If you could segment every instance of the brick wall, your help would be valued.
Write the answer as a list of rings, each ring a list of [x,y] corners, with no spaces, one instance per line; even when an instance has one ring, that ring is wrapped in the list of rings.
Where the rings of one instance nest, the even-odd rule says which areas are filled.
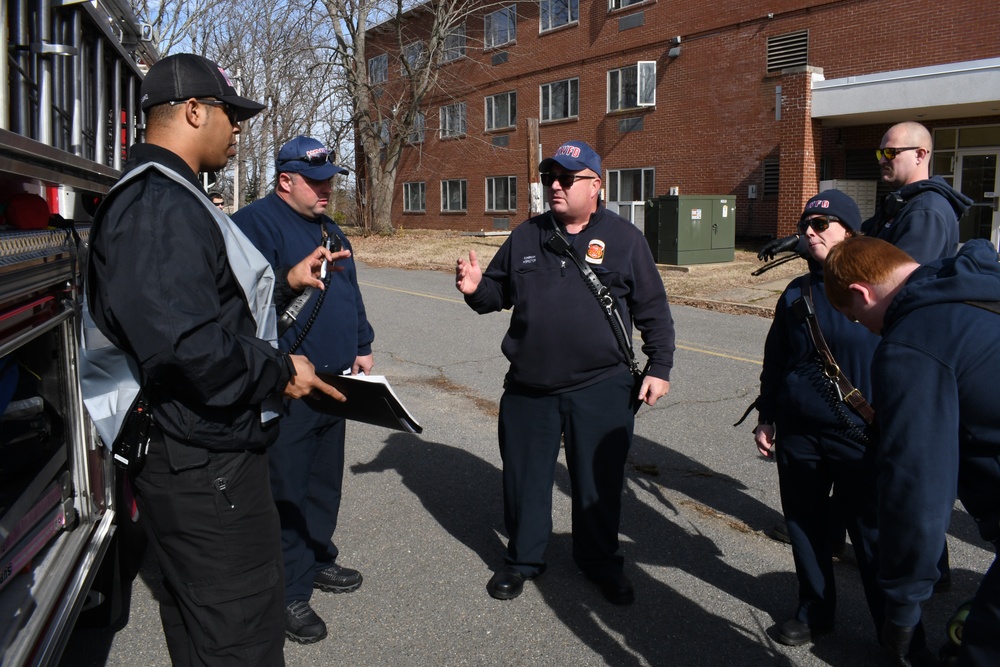
[[[581,1],[579,23],[539,35],[538,6],[534,3],[518,4],[517,41],[498,50],[482,51],[482,17],[470,17],[467,22],[468,57],[441,67],[442,94],[427,100],[426,142],[407,150],[399,169],[392,222],[410,228],[494,229],[494,217],[506,217],[515,225],[528,215],[526,118],[539,116],[539,85],[577,76],[581,85],[579,118],[540,125],[542,156],[550,155],[563,140],[587,140],[603,157],[605,169],[655,168],[655,194],[677,187],[682,194],[736,194],[738,236],[786,233],[818,183],[820,157],[826,155],[835,174],[844,168],[845,151],[860,147],[875,149],[887,125],[825,130],[809,118],[809,73],[766,74],[767,37],[809,29],[809,64],[830,78],[1000,56],[1000,12],[988,10],[981,0],[956,0],[945,7],[935,0],[874,0],[843,2],[776,1],[768,4],[769,19],[754,1],[698,3],[658,0],[608,13],[605,0]],[[657,62],[656,107],[607,113],[607,72],[642,60]],[[517,127],[511,130],[485,131],[484,97],[507,91],[517,92]],[[485,212],[485,178],[517,175],[517,211],[501,214]],[[438,108],[456,99],[467,102],[467,135],[459,139],[437,138]],[[468,208],[464,214],[440,212],[440,180],[464,177],[468,183]],[[762,160],[769,156],[781,159],[780,195],[747,200],[748,185],[763,186]],[[403,182],[426,182],[426,214],[402,214]],[[618,130],[621,119],[641,119],[643,130],[623,134]],[[371,55],[395,37],[389,32],[372,34]],[[668,58],[670,36],[682,35],[680,57]],[[781,120],[776,120],[776,88],[781,84],[784,101]],[[390,57],[390,88],[398,85],[399,67]],[[413,35],[420,36],[422,15],[414,13]],[[501,52],[507,55],[501,65],[492,62]],[[623,20],[639,26],[620,31]],[[508,145],[494,146],[497,137]]]

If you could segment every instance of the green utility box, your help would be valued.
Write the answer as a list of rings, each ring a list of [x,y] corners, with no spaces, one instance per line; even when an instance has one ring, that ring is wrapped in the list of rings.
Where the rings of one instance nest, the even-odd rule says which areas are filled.
[[[645,215],[645,235],[655,260],[660,264],[682,265],[732,261],[734,257],[735,239],[735,195],[664,195],[647,201]]]

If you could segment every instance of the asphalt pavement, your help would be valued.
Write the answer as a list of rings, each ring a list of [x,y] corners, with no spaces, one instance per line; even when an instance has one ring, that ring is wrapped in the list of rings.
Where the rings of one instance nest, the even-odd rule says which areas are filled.
[[[376,334],[374,371],[389,378],[398,395],[425,428],[419,436],[356,423],[349,425],[344,497],[336,538],[344,565],[362,570],[366,580],[356,593],[337,595],[316,592],[311,603],[328,624],[330,637],[314,645],[285,644],[287,665],[418,666],[566,665],[570,666],[883,665],[852,557],[835,564],[839,598],[835,631],[810,645],[792,648],[776,643],[774,627],[795,611],[796,587],[791,549],[764,534],[781,519],[775,467],[755,454],[750,425],[732,426],[756,395],[767,319],[674,305],[678,347],[670,394],[638,414],[623,503],[622,544],[627,573],[637,588],[637,603],[626,607],[610,606],[576,568],[571,558],[569,480],[562,457],[557,470],[548,570],[512,602],[490,599],[484,585],[502,561],[504,541],[496,415],[506,363],[499,348],[509,314],[477,315],[466,307],[449,273],[361,267],[358,275]],[[65,653],[62,666],[169,666],[155,601],[161,591],[156,563],[149,557],[132,588],[127,621],[116,630],[78,629]],[[968,515],[956,510],[950,534],[953,586],[924,605],[931,646],[944,643],[944,623],[953,610],[972,594],[993,555],[984,548]]]

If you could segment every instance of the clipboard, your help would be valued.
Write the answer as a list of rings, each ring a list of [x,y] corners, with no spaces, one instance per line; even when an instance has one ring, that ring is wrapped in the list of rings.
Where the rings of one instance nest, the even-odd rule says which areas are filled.
[[[346,419],[362,422],[410,433],[422,433],[423,428],[401,402],[384,376],[348,375],[337,375],[325,373],[317,373],[318,377],[337,389],[347,397],[347,402],[339,402],[324,394],[312,394],[302,399],[315,410]]]

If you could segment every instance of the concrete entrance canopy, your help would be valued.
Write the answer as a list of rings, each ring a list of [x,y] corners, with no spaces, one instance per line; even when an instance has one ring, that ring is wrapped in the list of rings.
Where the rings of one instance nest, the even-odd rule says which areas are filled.
[[[1000,113],[1000,57],[826,80],[814,80],[812,84],[812,119],[821,121],[824,127],[889,124],[903,120],[926,120],[990,116]]]

